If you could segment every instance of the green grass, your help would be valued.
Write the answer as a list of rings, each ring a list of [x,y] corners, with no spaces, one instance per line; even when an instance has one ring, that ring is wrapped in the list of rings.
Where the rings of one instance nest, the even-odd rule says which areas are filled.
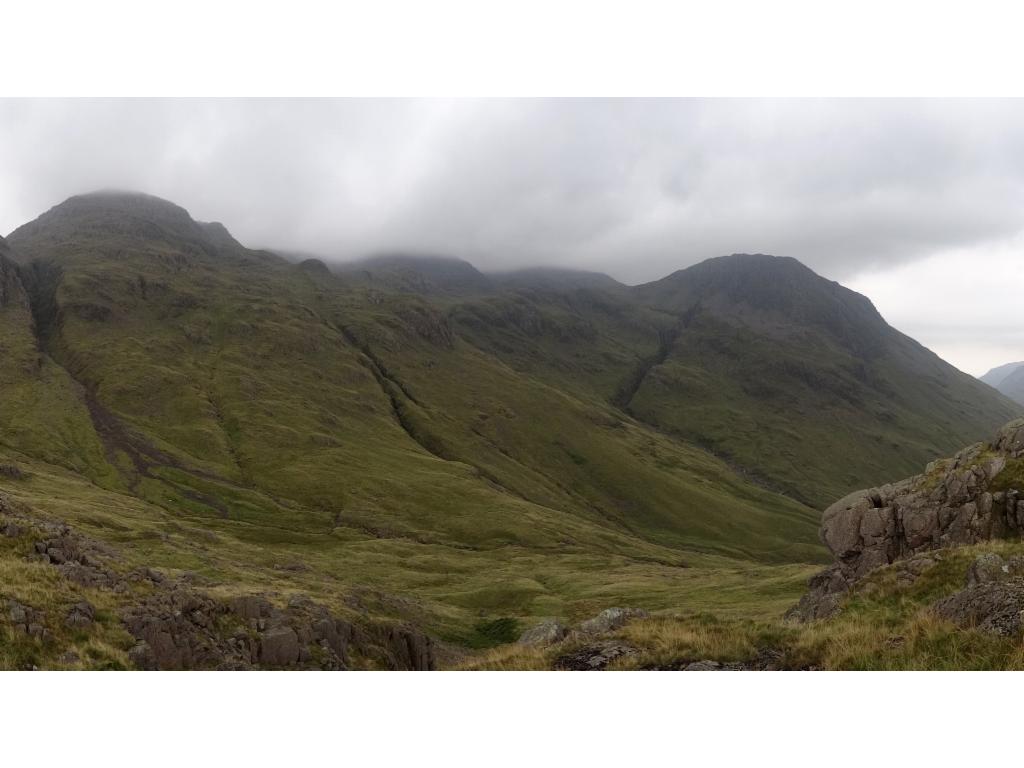
[[[216,593],[308,594],[344,613],[356,602],[372,614],[411,621],[463,647],[491,645],[541,617],[584,618],[612,605],[716,614],[722,621],[756,620],[782,611],[799,597],[805,579],[827,555],[817,539],[818,512],[792,496],[814,500],[892,465],[895,434],[907,435],[899,454],[908,465],[942,441],[907,430],[903,414],[885,430],[850,425],[883,407],[881,400],[825,408],[803,388],[784,403],[737,385],[737,370],[759,370],[784,352],[786,374],[827,371],[845,383],[849,362],[830,347],[822,359],[790,342],[757,354],[759,339],[711,328],[696,347],[684,336],[644,378],[625,410],[616,396],[641,362],[658,353],[677,316],[624,290],[412,292],[295,267],[278,258],[211,240],[165,205],[84,202],[54,212],[11,236],[37,312],[17,303],[0,308],[0,461],[14,461],[31,476],[25,481],[0,477],[0,492],[121,548],[125,564],[194,572]],[[942,419],[964,406],[943,440],[985,419],[963,404],[924,400]]]
[[[1005,557],[1024,553],[1021,542],[992,542],[982,545],[944,551],[943,558],[909,587],[897,580],[898,566],[877,570],[846,598],[841,613],[833,619],[802,625],[782,621],[781,612],[753,609],[748,615],[729,615],[696,606],[688,611],[671,611],[629,624],[614,636],[639,652],[612,665],[617,669],[678,668],[692,661],[711,660],[726,663],[748,663],[766,649],[778,654],[781,669],[871,670],[1024,670],[1024,645],[1019,637],[1002,637],[954,625],[935,616],[930,609],[937,600],[962,589],[968,565],[982,552],[996,551]],[[550,669],[556,657],[576,648],[580,644],[569,642],[546,649],[526,649],[510,644],[474,654],[461,662],[462,669]]]

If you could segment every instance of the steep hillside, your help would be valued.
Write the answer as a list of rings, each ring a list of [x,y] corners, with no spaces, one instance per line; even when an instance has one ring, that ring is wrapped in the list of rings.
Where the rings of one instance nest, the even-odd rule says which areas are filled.
[[[453,663],[469,649],[496,645],[540,617],[583,618],[618,602],[662,612],[684,605],[731,615],[775,615],[797,598],[813,563],[823,560],[813,504],[830,492],[897,473],[900,461],[926,460],[1015,410],[989,388],[963,376],[884,323],[866,299],[819,278],[795,262],[758,256],[716,260],[633,290],[601,275],[541,270],[485,276],[463,261],[389,256],[338,269],[311,258],[296,263],[242,246],[223,225],[197,222],[180,206],[141,194],[107,192],[74,197],[13,232],[0,247],[0,345],[8,362],[0,373],[0,493],[12,541],[0,548],[0,567],[28,581],[2,593],[61,642],[18,641],[17,662],[58,667],[62,642],[83,651],[101,641],[103,663],[175,666],[338,664],[342,655],[293,654],[289,631],[305,638],[318,611],[353,626],[354,665],[410,666]],[[104,628],[102,638],[67,633],[48,601],[93,604]],[[243,650],[202,622],[253,611],[271,618]],[[55,569],[85,552],[101,553],[103,569],[84,584],[55,582]],[[155,662],[145,630],[167,620],[175,640]],[[201,607],[195,627],[169,620],[181,601]],[[67,530],[54,555],[37,539]],[[271,608],[236,607],[235,599],[269,599]],[[129,575],[146,566],[159,570],[159,580]],[[288,646],[287,662],[264,647]],[[425,631],[437,644],[428,654],[420,639]]]
[[[369,618],[410,623],[455,647],[494,644],[494,629],[542,615],[575,615],[622,599],[663,610],[698,590],[755,596],[758,586],[744,586],[750,573],[782,573],[793,591],[810,562],[821,558],[814,510],[748,483],[707,452],[652,430],[616,409],[591,386],[562,386],[571,379],[522,373],[465,338],[451,316],[465,292],[373,283],[308,261],[298,264],[240,246],[222,226],[196,223],[178,206],[147,196],[105,193],[73,198],[11,234],[13,259],[4,271],[9,296],[0,316],[3,345],[17,365],[3,367],[5,397],[0,408],[0,461],[18,469],[0,481],[18,531],[65,525],[101,547],[116,546],[123,566],[153,566],[173,580],[192,577],[224,599],[261,592],[279,607],[299,592],[342,614],[358,603]],[[135,588],[113,601],[87,589],[61,595],[103,605],[113,619],[106,658],[129,664],[115,617],[136,615]],[[51,617],[39,590],[24,589],[12,598]],[[59,653],[44,643],[32,657],[52,666]],[[48,570],[16,568],[45,580]],[[18,559],[21,544],[0,554]],[[203,635],[206,646],[224,640]]]
[[[395,254],[385,254],[358,261],[339,264],[336,268],[338,273],[369,287],[402,292],[435,295],[474,293],[488,290],[491,286],[491,280],[466,261],[438,256]]]
[[[770,485],[816,506],[867,482],[901,477],[923,463],[980,437],[1020,413],[1020,406],[1000,396],[886,324],[867,298],[819,277],[795,260],[758,255],[739,255],[714,259],[636,289],[643,303],[676,317],[657,351],[642,364],[619,398],[624,408],[638,418],[704,446]]]
[[[1020,407],[959,371],[885,323],[868,299],[818,276],[793,259],[740,255],[713,259],[650,284],[632,288],[590,280],[559,291],[515,282],[506,290],[448,300],[448,317],[461,337],[520,372],[599,399],[673,437],[707,449],[749,479],[817,507],[854,488],[881,478],[897,478],[924,462],[982,436],[1020,412]]]
[[[1024,363],[1019,362],[1002,365],[991,370],[979,379],[1000,391],[1004,395],[1018,403],[1024,404]]]

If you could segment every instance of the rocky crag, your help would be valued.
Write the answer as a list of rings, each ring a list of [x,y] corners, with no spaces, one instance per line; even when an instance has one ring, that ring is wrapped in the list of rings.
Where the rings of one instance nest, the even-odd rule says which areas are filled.
[[[835,563],[811,579],[808,592],[788,614],[789,618],[804,621],[829,617],[838,612],[843,596],[873,569],[899,562],[911,572],[924,569],[934,560],[933,550],[980,543],[991,539],[1020,538],[1024,527],[1024,419],[1006,424],[991,441],[969,446],[950,459],[931,462],[924,473],[899,482],[852,493],[830,506],[823,514],[820,536],[835,558]],[[978,592],[978,598],[995,590],[1001,593],[990,600],[1002,604],[1009,577],[1021,569],[1015,563],[995,569],[1008,578],[969,579],[965,591]],[[959,593],[946,605],[937,607],[938,614],[963,615],[962,606],[971,603],[971,596]],[[973,569],[988,573],[983,564]]]
[[[435,647],[431,638],[412,626],[334,616],[326,607],[302,595],[294,595],[281,607],[262,595],[238,595],[224,598],[212,595],[191,574],[169,575],[150,568],[125,569],[117,549],[77,532],[63,521],[48,519],[0,494],[0,536],[26,541],[27,560],[52,569],[80,598],[58,616],[51,605],[30,605],[5,595],[0,584],[0,628],[5,625],[45,646],[59,646],[58,627],[62,626],[87,637],[99,617],[89,597],[95,593],[113,595],[120,606],[116,619],[133,641],[126,653],[133,667],[144,670],[183,669],[303,669],[342,670],[365,667],[404,670],[430,670],[436,668]],[[64,664],[75,664],[78,655],[68,650],[59,659]],[[0,472],[13,469],[0,464]]]

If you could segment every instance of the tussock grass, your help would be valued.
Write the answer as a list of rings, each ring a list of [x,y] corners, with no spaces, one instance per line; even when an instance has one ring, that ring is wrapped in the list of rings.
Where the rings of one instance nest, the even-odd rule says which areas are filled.
[[[1005,557],[1024,553],[1024,544],[1017,542],[992,542],[943,552],[942,559],[910,585],[898,581],[898,567],[883,568],[871,575],[845,602],[843,610],[836,618],[802,625],[783,621],[780,616],[763,619],[726,618],[707,612],[661,615],[629,624],[613,635],[617,640],[639,649],[639,653],[613,662],[612,669],[675,669],[696,660],[712,660],[727,663],[751,663],[761,651],[772,652],[780,669],[869,670],[1024,670],[1024,637],[1002,637],[954,625],[935,616],[929,608],[938,599],[962,588],[968,564],[981,552],[996,551]],[[568,644],[548,649],[521,649],[513,645],[499,648],[461,662],[468,669],[506,669],[549,668],[556,656],[570,648]]]

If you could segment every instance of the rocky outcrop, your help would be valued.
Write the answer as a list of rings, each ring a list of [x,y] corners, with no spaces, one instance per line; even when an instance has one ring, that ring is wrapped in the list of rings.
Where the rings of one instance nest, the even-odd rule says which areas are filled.
[[[125,611],[121,617],[127,630],[139,641],[130,654],[135,664],[144,669],[302,669],[341,670],[350,668],[352,651],[391,670],[433,670],[436,666],[433,642],[424,633],[405,625],[377,624],[359,626],[331,614],[326,607],[300,595],[291,599],[285,608],[278,608],[263,596],[243,596],[220,602],[178,582]]]
[[[10,258],[10,251],[5,242],[0,238],[0,309],[13,305],[23,307],[28,307],[27,297],[19,277],[18,268]]]
[[[965,588],[937,602],[932,608],[936,615],[964,627],[970,627],[1004,636],[1016,636],[1021,632],[1024,609],[1024,557],[1018,556],[1005,560],[996,553],[987,553],[978,557],[969,568]]]
[[[31,607],[13,599],[8,599],[6,603],[8,618],[15,630],[28,636],[38,638],[45,641],[50,638],[50,633],[46,626],[46,616],[42,610]]]
[[[522,633],[518,641],[519,645],[536,647],[552,645],[565,639],[569,631],[567,627],[560,622],[552,619],[544,621]]]
[[[568,653],[563,654],[556,658],[553,665],[555,670],[580,671],[595,671],[604,669],[615,660],[625,657],[636,655],[639,651],[634,647],[618,642],[608,641],[586,645]]]
[[[638,649],[624,642],[606,636],[626,625],[630,620],[648,618],[648,612],[641,609],[614,607],[602,611],[595,616],[582,622],[573,630],[555,620],[547,620],[524,632],[518,641],[519,645],[530,647],[544,647],[565,644],[570,649],[555,658],[553,665],[555,669],[579,671],[602,670],[618,659],[639,653]]]
[[[151,568],[128,569],[116,551],[61,522],[36,517],[0,493],[0,532],[7,537],[28,539],[29,559],[56,569],[72,585],[113,593],[120,604],[120,623],[136,641],[127,654],[132,664],[143,670],[186,669],[349,669],[355,655],[359,665],[399,670],[430,670],[436,668],[435,643],[425,634],[411,625],[367,620],[357,624],[332,614],[328,608],[304,596],[294,596],[281,608],[262,595],[241,595],[228,598],[217,598],[198,589],[190,575],[169,576]],[[47,642],[53,639],[43,611],[15,600],[0,599],[8,623],[23,634]],[[88,632],[97,620],[95,607],[81,598],[63,613],[63,626],[73,633]]]
[[[584,634],[590,635],[607,633],[619,629],[631,620],[650,617],[648,612],[641,609],[616,607],[604,610],[592,619],[582,622],[579,626],[579,631]]]
[[[931,462],[923,474],[895,483],[852,493],[830,506],[822,516],[821,538],[836,559],[833,565],[810,580],[808,593],[788,615],[797,620],[823,619],[837,612],[843,593],[874,569],[930,550],[972,544],[996,538],[1019,538],[1024,528],[1024,483],[1019,483],[1024,456],[1024,419],[1003,426],[993,440],[968,447],[949,460]]]

